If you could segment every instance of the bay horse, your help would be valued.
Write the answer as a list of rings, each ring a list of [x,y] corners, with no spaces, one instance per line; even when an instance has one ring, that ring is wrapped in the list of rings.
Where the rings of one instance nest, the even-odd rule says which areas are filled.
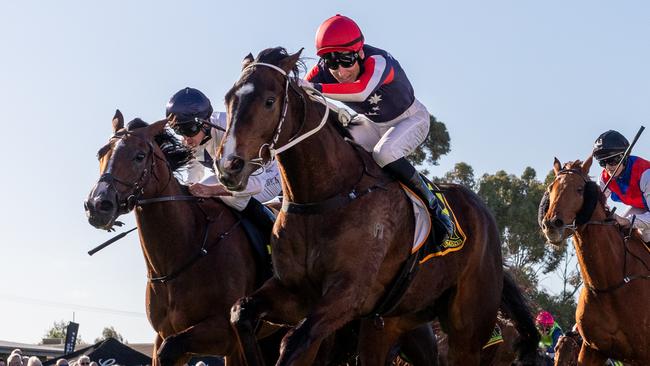
[[[113,135],[108,143],[99,150],[100,178],[91,191],[85,205],[90,224],[101,229],[111,229],[120,215],[134,210],[149,279],[146,290],[146,307],[148,319],[156,332],[153,354],[154,365],[183,365],[194,355],[225,355],[227,365],[244,365],[229,319],[230,308],[237,299],[252,292],[261,282],[251,246],[237,216],[218,199],[195,200],[173,175],[193,157],[191,151],[185,147],[165,128],[166,119],[149,125],[137,118],[124,129],[124,118],[118,109],[112,121]],[[278,339],[275,345],[270,345],[267,360],[271,361],[277,358]]]
[[[468,238],[463,249],[428,261],[419,266],[417,275],[398,302],[387,307],[382,299],[390,298],[391,286],[410,256],[414,229],[414,218],[411,203],[397,182],[384,173],[368,154],[347,141],[352,136],[322,102],[313,100],[297,83],[300,52],[290,55],[281,47],[263,50],[255,60],[250,54],[243,60],[242,75],[225,97],[228,118],[227,130],[218,153],[217,165],[221,182],[230,190],[242,190],[249,176],[274,155],[277,160],[283,179],[284,205],[275,223],[271,247],[275,274],[250,296],[241,299],[232,309],[231,318],[248,365],[263,365],[254,335],[259,319],[275,323],[296,325],[283,340],[277,365],[310,365],[324,339],[352,320],[362,319],[359,340],[360,360],[363,365],[384,365],[391,345],[405,332],[438,316],[449,338],[449,365],[479,365],[480,351],[492,332],[500,305],[512,309],[520,323],[526,351],[534,350],[539,336],[515,282],[504,280],[498,228],[489,210],[476,194],[459,185],[444,185],[445,194]]]
[[[576,320],[579,332],[584,339],[578,359],[578,365],[603,365],[608,357],[637,365],[650,365],[650,332],[647,327],[650,322],[650,253],[636,232],[621,229],[609,216],[605,203],[606,199],[596,182],[590,180],[588,173],[593,160],[591,156],[583,162],[578,160],[562,165],[556,157],[553,166],[555,177],[540,205],[540,224],[549,243],[559,244],[572,235],[584,285],[580,294],[576,312]]]

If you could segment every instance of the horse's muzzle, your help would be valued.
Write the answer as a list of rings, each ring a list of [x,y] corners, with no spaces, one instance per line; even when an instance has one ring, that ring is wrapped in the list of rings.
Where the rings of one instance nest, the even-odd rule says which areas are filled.
[[[548,241],[553,244],[558,244],[562,242],[565,238],[566,224],[565,226],[564,221],[556,216],[552,217],[553,218],[546,219],[542,221],[542,229],[545,236]]]
[[[118,215],[118,204],[117,195],[113,190],[108,187],[103,187],[101,181],[93,190],[86,201],[84,201],[84,208],[90,224],[96,228],[107,229],[111,227]]]
[[[246,188],[247,178],[245,170],[246,164],[245,160],[235,155],[231,155],[227,157],[219,160],[218,159],[217,166],[219,173],[219,180],[228,190],[235,191],[240,191]]]

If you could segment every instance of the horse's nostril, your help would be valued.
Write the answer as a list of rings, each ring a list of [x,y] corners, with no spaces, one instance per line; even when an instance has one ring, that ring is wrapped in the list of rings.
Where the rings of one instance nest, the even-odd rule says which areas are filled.
[[[553,226],[558,228],[564,226],[563,221],[561,219],[557,218],[552,221]]]
[[[107,200],[102,200],[99,205],[99,210],[105,212],[109,212],[113,210],[114,206],[114,205],[111,201]]]
[[[244,160],[240,158],[236,157],[233,157],[230,165],[232,171],[241,171],[244,167]]]

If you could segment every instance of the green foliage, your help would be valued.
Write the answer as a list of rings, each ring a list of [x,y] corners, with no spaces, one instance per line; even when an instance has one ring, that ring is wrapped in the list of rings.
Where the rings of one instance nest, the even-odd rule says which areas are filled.
[[[51,327],[47,330],[43,337],[44,338],[56,338],[65,339],[66,334],[66,330],[68,323],[67,321],[62,320],[60,321],[55,321]]]
[[[104,327],[101,337],[95,339],[95,343],[105,340],[109,338],[114,338],[118,340],[123,343],[125,343],[125,341],[121,334],[118,333],[113,326],[109,326],[111,327]]]
[[[69,323],[68,321],[61,320],[59,321],[55,321],[53,324],[46,332],[43,336],[43,338],[56,338],[65,340],[67,327]],[[83,342],[79,334],[78,333],[76,344],[79,344]]]
[[[429,175],[428,169],[422,167],[428,165],[438,165],[438,161],[441,156],[447,154],[450,150],[450,138],[446,126],[443,122],[439,122],[433,115],[430,115],[430,127],[429,134],[423,143],[411,154],[406,158],[425,175]]]
[[[518,279],[532,288],[537,285],[539,270],[547,273],[556,269],[561,258],[561,252],[553,249],[545,244],[545,240],[538,226],[537,219],[538,206],[546,186],[537,180],[534,169],[527,167],[520,177],[508,174],[504,171],[498,171],[494,175],[484,174],[478,184],[478,193],[484,200],[495,216],[500,232],[504,257]]]
[[[442,182],[459,184],[464,186],[472,190],[475,190],[476,184],[473,168],[469,164],[462,162],[455,164],[455,165],[453,170],[448,172],[441,178],[436,180]]]

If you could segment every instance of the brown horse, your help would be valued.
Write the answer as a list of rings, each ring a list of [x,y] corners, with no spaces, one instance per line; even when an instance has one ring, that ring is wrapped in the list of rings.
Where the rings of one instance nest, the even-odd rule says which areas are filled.
[[[554,366],[576,366],[578,361],[578,356],[583,343],[582,338],[578,332],[570,331],[560,337],[555,347]]]
[[[556,176],[548,191],[547,202],[543,200],[540,208],[542,229],[549,242],[557,244],[572,235],[584,284],[579,300],[576,315],[579,332],[584,339],[578,361],[578,365],[603,365],[608,357],[628,362],[634,365],[650,365],[650,332],[647,327],[650,322],[650,268],[650,253],[635,231],[628,237],[629,230],[622,231],[609,216],[604,197],[596,183],[590,180],[588,174],[592,161],[590,156],[584,163],[579,160],[562,165],[556,158],[553,167]]]
[[[118,110],[113,120],[113,137],[98,153],[101,177],[92,190],[85,204],[90,224],[101,229],[112,229],[117,217],[134,209],[149,278],[146,291],[146,305],[148,318],[157,334],[154,345],[154,365],[181,365],[186,363],[192,355],[225,355],[227,365],[242,365],[243,363],[234,333],[229,322],[229,310],[237,299],[252,292],[261,281],[250,245],[237,216],[219,200],[193,200],[186,188],[175,179],[174,172],[190,160],[191,152],[166,130],[164,120],[148,125],[137,118],[125,128],[122,115]],[[278,356],[274,357],[269,353],[268,360],[273,360]],[[277,350],[279,342],[272,346]]]
[[[351,320],[362,319],[359,349],[362,365],[384,365],[390,348],[403,333],[438,316],[449,337],[449,365],[479,365],[481,348],[491,335],[500,304],[513,307],[528,328],[523,330],[528,346],[536,347],[538,335],[526,309],[502,293],[505,284],[509,289],[504,294],[520,293],[513,282],[504,281],[498,228],[488,209],[474,193],[458,185],[444,185],[447,197],[468,238],[463,249],[420,264],[417,275],[399,301],[387,305],[384,300],[390,297],[392,285],[411,255],[414,221],[411,203],[398,183],[388,176],[375,164],[370,155],[345,140],[351,136],[323,104],[314,100],[296,84],[297,66],[300,52],[290,56],[281,48],[263,50],[255,61],[251,55],[244,59],[242,75],[226,96],[228,119],[226,136],[222,142],[218,164],[221,182],[231,190],[243,189],[250,175],[275,153],[283,178],[284,206],[275,223],[272,247],[275,275],[251,296],[240,300],[232,309],[232,319],[249,365],[262,365],[254,335],[259,318],[275,323],[298,324],[283,341],[278,365],[310,365],[324,339]]]

